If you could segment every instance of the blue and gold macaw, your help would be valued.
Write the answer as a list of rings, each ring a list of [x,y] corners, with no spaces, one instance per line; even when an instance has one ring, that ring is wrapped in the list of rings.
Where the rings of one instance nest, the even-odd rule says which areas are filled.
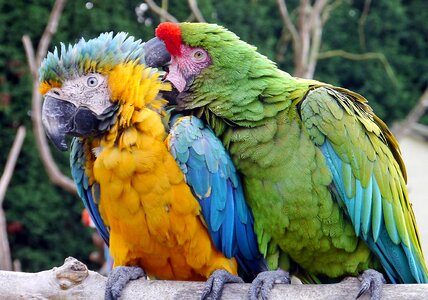
[[[162,122],[163,105],[167,102],[161,98],[160,92],[171,89],[168,84],[161,82],[159,72],[145,67],[143,44],[122,32],[116,35],[107,33],[88,41],[83,39],[73,46],[61,46],[60,54],[56,49],[46,57],[40,69],[40,91],[44,95],[43,121],[47,134],[56,146],[63,151],[67,149],[66,135],[73,136],[70,159],[72,173],[78,192],[102,237],[109,246],[116,267],[108,277],[106,298],[117,298],[125,283],[132,279],[147,275],[161,279],[188,280],[208,280],[202,297],[220,298],[222,286],[225,282],[240,282],[237,272],[238,265],[250,279],[261,271],[266,270],[266,266],[258,250],[257,241],[253,228],[253,217],[245,201],[240,179],[225,149],[210,129],[194,116],[174,118],[169,135]]]

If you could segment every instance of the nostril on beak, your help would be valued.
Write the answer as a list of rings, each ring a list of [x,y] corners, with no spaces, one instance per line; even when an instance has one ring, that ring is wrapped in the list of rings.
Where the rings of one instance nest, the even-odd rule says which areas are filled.
[[[59,91],[55,90],[54,89],[53,93],[59,96],[60,96],[60,95]]]

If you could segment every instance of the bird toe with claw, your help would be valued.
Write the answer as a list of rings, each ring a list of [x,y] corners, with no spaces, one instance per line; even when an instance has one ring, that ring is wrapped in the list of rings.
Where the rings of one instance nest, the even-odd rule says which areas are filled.
[[[289,273],[283,270],[279,269],[275,271],[268,271],[259,273],[252,283],[249,292],[249,300],[257,300],[260,295],[263,300],[267,300],[272,289],[275,284],[290,284],[291,281]]]
[[[142,268],[138,267],[119,266],[113,269],[110,273],[107,279],[106,285],[105,296],[105,300],[114,300],[118,299],[121,295],[125,287],[131,280],[135,280],[143,277],[146,278],[146,274]]]
[[[383,286],[386,282],[385,278],[384,277],[381,273],[377,271],[372,269],[367,269],[369,270],[364,271],[362,275],[358,277],[361,282],[361,286],[358,294],[356,298],[357,299],[362,296],[365,292],[369,290],[370,294],[371,300],[380,300],[382,292]]]
[[[220,300],[224,286],[224,284],[229,283],[244,283],[244,281],[238,276],[233,275],[225,270],[215,270],[208,279],[206,283],[203,291],[201,296],[201,300],[209,299],[207,298],[210,296],[212,300]]]

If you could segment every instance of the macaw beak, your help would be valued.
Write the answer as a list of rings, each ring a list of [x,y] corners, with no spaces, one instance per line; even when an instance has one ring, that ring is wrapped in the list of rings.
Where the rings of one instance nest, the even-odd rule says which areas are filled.
[[[161,40],[159,38],[155,37],[145,43],[143,47],[144,49],[145,55],[144,57],[146,65],[150,67],[161,68],[169,64],[171,57],[166,47],[165,43]]]
[[[170,64],[171,56],[166,47],[165,43],[161,40],[159,38],[155,37],[146,42],[144,46],[145,57],[145,62],[148,67],[158,68],[162,68],[168,72],[167,68]],[[166,91],[162,93],[162,97],[169,102],[169,104],[175,105],[177,96],[179,95],[179,91],[173,86],[172,90],[167,92]]]
[[[47,95],[46,94],[42,109],[42,121],[47,135],[57,148],[61,151],[66,151],[68,148],[65,137],[68,134],[75,136],[86,136],[92,134],[98,129],[100,121],[92,111],[84,107],[76,107],[73,103]]]

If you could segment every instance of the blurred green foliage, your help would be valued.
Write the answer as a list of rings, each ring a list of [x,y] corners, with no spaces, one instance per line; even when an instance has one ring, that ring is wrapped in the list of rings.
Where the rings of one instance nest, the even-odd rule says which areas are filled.
[[[46,25],[54,0],[12,1],[0,0],[0,150],[0,171],[3,169],[18,126],[24,124],[27,128],[27,136],[11,183],[7,192],[4,205],[11,230],[9,237],[11,243],[13,258],[20,260],[24,271],[35,271],[61,264],[64,258],[71,255],[87,263],[89,253],[92,249],[90,230],[81,225],[80,216],[83,205],[76,197],[68,194],[50,183],[39,158],[31,130],[31,81],[21,40],[23,34],[29,35],[36,47]],[[334,10],[324,28],[321,52],[336,49],[342,49],[353,53],[376,52],[383,53],[393,69],[396,82],[387,75],[384,64],[377,60],[350,61],[340,57],[319,60],[315,75],[316,79],[351,89],[364,95],[380,117],[389,123],[403,118],[416,102],[428,83],[428,25],[428,6],[425,0],[383,0],[373,1],[364,27],[364,42],[360,43],[359,24],[365,0],[343,0],[341,5]],[[106,31],[125,31],[144,40],[152,38],[155,26],[159,23],[159,17],[152,12],[139,0],[118,1],[108,0],[81,1],[68,1],[60,21],[58,32],[53,39],[50,50],[61,42],[73,43],[82,37],[88,39]],[[247,0],[198,0],[199,7],[207,21],[222,24],[237,34],[244,40],[257,46],[260,52],[277,61],[281,69],[293,73],[292,46],[278,42],[283,27],[275,1]],[[169,11],[180,20],[193,20],[186,0],[170,0]],[[69,174],[68,153],[60,153],[53,148],[53,153],[64,173]],[[286,0],[292,18],[296,19],[298,0]]]
[[[94,251],[91,240],[91,230],[83,226],[81,221],[82,201],[50,183],[39,157],[31,129],[31,80],[21,39],[24,34],[28,34],[36,47],[48,20],[54,1],[50,0],[18,1],[8,1],[0,0],[0,72],[0,148],[2,153],[0,157],[0,169],[3,169],[18,126],[23,123],[27,129],[27,136],[5,199],[4,207],[10,230],[9,236],[13,258],[21,260],[23,271],[35,271],[62,264],[64,258],[70,255],[88,263],[89,252]],[[147,27],[137,22],[135,8],[142,1],[93,1],[92,9],[86,9],[86,1],[68,1],[60,21],[58,31],[53,40],[51,50],[61,42],[73,43],[82,37],[91,38],[104,31],[126,31],[136,36],[147,37],[153,33],[153,28]],[[55,149],[51,149],[64,174],[70,174],[68,163],[69,153],[60,153]]]

